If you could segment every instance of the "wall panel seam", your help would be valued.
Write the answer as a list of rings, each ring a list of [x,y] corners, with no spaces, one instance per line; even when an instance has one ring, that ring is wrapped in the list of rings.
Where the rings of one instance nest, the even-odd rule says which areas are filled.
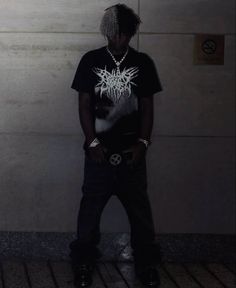
[[[73,34],[92,35],[101,35],[100,32],[92,32],[72,31],[0,31],[0,34]],[[191,35],[204,34],[217,35],[236,36],[236,33],[230,33],[232,32],[227,33],[207,32],[200,32],[202,31],[196,32],[142,32],[138,31],[137,35],[139,39],[140,34],[141,35]]]
[[[140,28],[138,29],[137,38],[137,49],[139,52],[140,44]],[[140,18],[140,1],[142,0],[138,0],[138,15]]]
[[[72,133],[68,134],[50,133],[31,132],[23,133],[25,132],[0,132],[0,137],[1,135],[18,136],[43,136],[64,137],[78,137],[84,134],[81,133]],[[235,138],[236,136],[232,135],[177,135],[159,134],[154,134],[153,137],[158,138]]]

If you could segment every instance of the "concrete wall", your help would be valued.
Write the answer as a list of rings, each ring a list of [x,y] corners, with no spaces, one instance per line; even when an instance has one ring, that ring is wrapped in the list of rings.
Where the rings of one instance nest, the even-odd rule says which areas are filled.
[[[131,41],[134,47],[150,54],[155,60],[164,89],[155,99],[155,124],[153,136],[153,143],[148,155],[149,191],[157,233],[235,233],[234,152],[235,35],[235,0],[130,0],[122,2],[129,4],[140,15],[143,22],[139,34]],[[105,44],[104,40],[99,34],[98,27],[104,9],[117,2],[105,0],[96,1],[86,0],[33,1],[29,0],[0,0],[0,181],[0,231],[75,231],[78,207],[81,196],[80,188],[83,176],[83,156],[82,147],[83,137],[79,123],[77,108],[77,94],[69,88],[81,55],[87,51]],[[197,66],[193,65],[193,46],[195,33],[225,34],[225,64],[221,66],[209,65]],[[119,202],[114,197],[105,209],[102,221],[102,230],[112,232],[130,230],[126,216]]]

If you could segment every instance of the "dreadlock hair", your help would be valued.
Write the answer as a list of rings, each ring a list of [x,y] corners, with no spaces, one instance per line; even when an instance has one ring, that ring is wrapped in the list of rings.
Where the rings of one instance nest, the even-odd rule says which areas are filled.
[[[130,8],[124,4],[117,4],[106,9],[103,17],[101,22],[100,29],[102,34],[106,37],[112,38],[113,37],[117,34],[119,34],[123,33],[131,37],[135,35],[139,26],[141,22],[141,21],[138,15],[134,13],[134,11]]]

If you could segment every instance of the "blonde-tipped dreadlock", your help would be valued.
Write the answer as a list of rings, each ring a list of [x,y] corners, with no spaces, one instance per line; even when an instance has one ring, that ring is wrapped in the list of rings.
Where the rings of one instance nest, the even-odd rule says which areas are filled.
[[[134,13],[134,11],[130,8],[124,4],[117,4],[106,9],[103,17],[101,23],[100,28],[101,32],[105,37],[112,38],[117,34],[123,33],[130,36],[134,36],[141,22],[141,21],[138,15]]]
[[[102,19],[101,23],[100,28],[102,35],[106,36],[110,38],[114,37],[115,35],[119,33],[119,28],[117,15],[118,13],[116,5],[106,9],[105,11],[106,11]]]

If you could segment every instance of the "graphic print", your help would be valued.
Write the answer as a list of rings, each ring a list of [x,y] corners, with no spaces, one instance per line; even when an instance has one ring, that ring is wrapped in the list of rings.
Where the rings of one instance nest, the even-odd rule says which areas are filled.
[[[119,102],[121,97],[125,97],[126,98],[130,97],[131,93],[131,86],[133,85],[137,86],[136,85],[132,80],[133,79],[137,76],[138,72],[138,68],[136,67],[132,67],[128,69],[125,68],[121,73],[119,69],[113,69],[110,74],[110,72],[106,70],[106,66],[105,69],[95,68],[94,71],[96,74],[100,79],[98,83],[95,88],[99,88],[100,90],[100,96],[102,97],[103,93],[106,96],[115,103]]]
[[[110,100],[112,104],[108,105],[104,104],[102,105],[103,115],[107,115],[102,117],[97,115],[95,119],[95,126],[96,132],[104,132],[109,130],[123,117],[131,114],[138,109],[137,97],[135,95],[132,90],[132,86],[137,86],[132,80],[138,76],[139,69],[136,67],[125,68],[121,72],[119,68],[113,69],[109,72],[106,67],[104,69],[96,68],[93,69],[94,73],[98,76],[98,82],[95,88],[95,93],[98,97],[97,101],[104,99],[104,97]],[[100,108],[99,108],[101,113],[101,106]]]

